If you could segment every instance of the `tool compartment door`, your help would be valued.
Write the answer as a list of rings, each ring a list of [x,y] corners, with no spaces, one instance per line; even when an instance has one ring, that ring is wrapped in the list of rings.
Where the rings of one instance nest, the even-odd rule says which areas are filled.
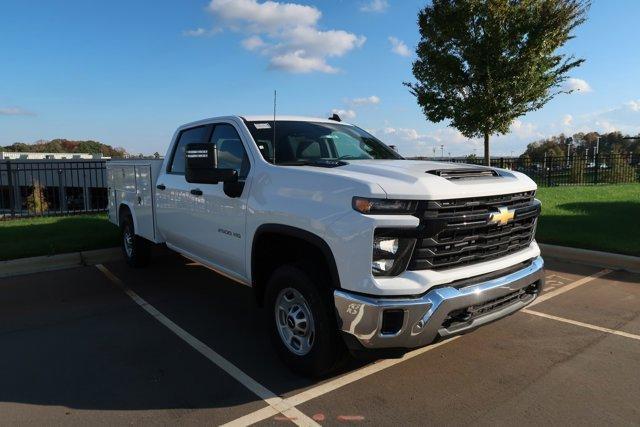
[[[153,194],[153,182],[151,170],[151,166],[147,164],[135,165],[135,179],[136,183],[135,187],[136,193],[136,197],[134,201],[135,205],[136,225],[136,234],[137,234],[151,241],[155,241],[155,220]]]

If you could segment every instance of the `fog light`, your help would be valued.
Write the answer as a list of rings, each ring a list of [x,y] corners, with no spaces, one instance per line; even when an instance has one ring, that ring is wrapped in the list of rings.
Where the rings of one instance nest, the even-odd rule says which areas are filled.
[[[374,249],[380,251],[395,255],[398,249],[399,245],[399,238],[393,238],[377,237],[374,241]]]
[[[373,240],[372,255],[372,274],[376,276],[394,276],[399,274],[406,269],[414,247],[416,242],[416,238],[396,237],[383,230],[377,230]]]
[[[382,259],[380,260],[376,260],[372,261],[372,269],[374,273],[383,273],[387,272],[391,270],[394,264],[394,260],[392,259]]]

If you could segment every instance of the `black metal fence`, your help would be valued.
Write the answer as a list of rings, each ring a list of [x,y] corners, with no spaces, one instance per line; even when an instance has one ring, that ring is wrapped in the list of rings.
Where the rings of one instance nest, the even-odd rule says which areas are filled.
[[[108,204],[106,169],[106,161],[86,160],[0,160],[0,218],[33,216],[39,215],[69,214],[106,211]]]
[[[617,153],[612,153],[586,157],[577,155],[567,156],[550,156],[539,159],[519,158],[491,158],[491,166],[522,172],[529,176],[540,186],[588,185],[603,184],[614,184],[640,182],[640,155]],[[484,164],[483,158],[440,158],[439,160],[457,163]]]

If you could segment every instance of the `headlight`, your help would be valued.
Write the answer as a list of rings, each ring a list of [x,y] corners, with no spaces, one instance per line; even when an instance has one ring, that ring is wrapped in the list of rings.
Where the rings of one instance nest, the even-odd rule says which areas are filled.
[[[375,236],[373,244],[372,265],[372,274],[378,276],[393,276],[401,273],[406,269],[414,247],[416,239],[412,238],[407,238],[380,236]]]
[[[417,208],[417,201],[405,200],[375,199],[371,198],[354,197],[352,200],[352,206],[357,211],[364,214],[414,214]]]

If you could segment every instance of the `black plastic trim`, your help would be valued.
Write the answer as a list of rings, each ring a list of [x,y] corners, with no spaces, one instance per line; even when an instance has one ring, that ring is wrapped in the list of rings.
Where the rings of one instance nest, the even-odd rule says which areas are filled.
[[[255,280],[256,262],[255,252],[256,248],[255,244],[261,235],[267,233],[271,233],[298,238],[311,244],[316,247],[321,251],[325,258],[329,267],[329,273],[332,280],[333,289],[341,289],[340,280],[335,258],[328,244],[319,236],[308,231],[295,227],[279,224],[262,224],[257,229],[254,235],[252,246],[252,256],[251,260],[252,280]]]

